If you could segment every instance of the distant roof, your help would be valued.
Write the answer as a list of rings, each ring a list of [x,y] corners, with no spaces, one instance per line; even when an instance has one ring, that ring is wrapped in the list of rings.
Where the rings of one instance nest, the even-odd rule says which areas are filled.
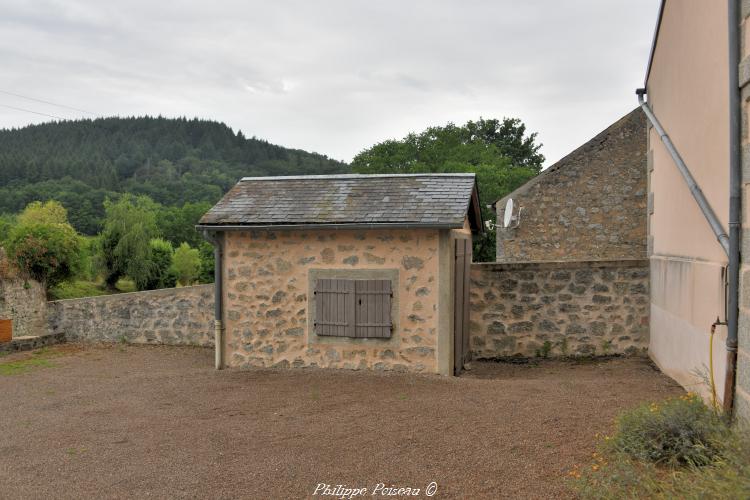
[[[482,221],[474,174],[397,174],[375,175],[345,174],[340,175],[285,176],[269,177],[247,177],[242,179],[210,210],[200,219],[199,226],[214,228],[224,226],[282,226],[391,227],[417,227],[462,228],[467,214],[473,230],[482,231]]]
[[[544,170],[510,193],[492,203],[492,206],[496,208],[499,203],[502,206],[509,198],[513,198],[530,190],[533,186],[558,172],[571,164],[571,160],[575,161],[581,155],[600,148],[605,144],[610,136],[615,133],[622,134],[622,128],[627,126],[631,123],[641,123],[645,133],[645,115],[640,107],[637,107],[602,131],[594,137]]]

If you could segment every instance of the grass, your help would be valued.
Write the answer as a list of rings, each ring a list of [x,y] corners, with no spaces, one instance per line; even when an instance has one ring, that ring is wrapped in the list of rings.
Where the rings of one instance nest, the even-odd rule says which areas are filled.
[[[70,282],[64,282],[49,290],[49,299],[56,300],[72,299],[86,297],[107,295],[121,293],[133,292],[137,290],[134,283],[131,279],[122,278],[115,284],[115,290],[108,289],[101,280],[94,281],[84,280],[78,280]]]
[[[94,282],[81,280],[77,280],[72,282],[65,282],[56,286],[49,291],[50,299],[55,300],[69,299],[76,298],[94,296],[106,295],[110,293],[99,284]]]
[[[40,368],[46,368],[56,366],[49,360],[59,355],[45,347],[31,352],[30,357],[16,361],[0,362],[0,376],[12,376],[24,373],[33,369]]]

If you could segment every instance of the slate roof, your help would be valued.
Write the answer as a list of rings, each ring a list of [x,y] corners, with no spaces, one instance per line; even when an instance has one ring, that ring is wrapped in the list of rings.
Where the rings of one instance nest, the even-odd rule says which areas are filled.
[[[429,174],[377,175],[346,174],[336,175],[243,178],[210,210],[200,219],[199,226],[278,226],[301,225],[322,226],[335,225],[358,226],[419,226],[461,228],[471,206],[470,218],[475,229],[482,230],[474,174]]]

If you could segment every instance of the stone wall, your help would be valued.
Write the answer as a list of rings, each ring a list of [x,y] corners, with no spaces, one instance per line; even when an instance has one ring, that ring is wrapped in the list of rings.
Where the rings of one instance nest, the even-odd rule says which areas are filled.
[[[734,402],[737,417],[750,422],[750,261],[748,257],[750,253],[750,211],[750,45],[747,41],[750,34],[750,1],[743,0],[741,4],[741,14],[740,18],[741,40],[745,41],[742,45],[739,73],[740,77],[741,97],[742,134],[741,138],[742,174],[742,201],[743,205],[742,216],[742,230],[743,236],[741,248],[740,285],[737,370],[735,398]]]
[[[533,357],[538,355],[561,356],[621,354],[645,354],[649,340],[649,269],[647,259],[616,261],[562,262],[501,264],[497,263],[473,264],[471,270],[471,338],[470,342],[473,358]]]
[[[250,231],[225,233],[225,301],[226,347],[225,362],[230,366],[308,366],[434,372],[438,371],[438,280],[440,236],[438,230],[416,230],[322,231]],[[358,279],[392,279],[394,289],[393,308],[396,315],[392,337],[388,340],[315,336],[311,311],[312,283],[316,276]]]
[[[522,207],[519,227],[511,229],[497,228],[497,262],[613,260],[639,258],[646,258],[647,190],[646,141],[646,120],[641,110],[636,109],[585,144],[501,200],[497,201],[498,222],[503,220],[505,205],[508,198],[513,198],[516,206]]]
[[[21,351],[27,351],[57,344],[63,343],[67,340],[63,331],[55,334],[45,334],[30,336],[22,336],[14,338],[11,342],[0,343],[0,353],[7,353]]]
[[[55,301],[48,302],[48,329],[51,334],[64,333],[68,341],[92,341],[140,343],[159,343],[175,345],[190,345],[213,346],[214,285],[200,285],[197,286]]]
[[[46,292],[43,286],[35,281],[16,278],[0,279],[0,319],[13,319],[13,337],[42,335],[46,330],[45,320],[47,307]]]

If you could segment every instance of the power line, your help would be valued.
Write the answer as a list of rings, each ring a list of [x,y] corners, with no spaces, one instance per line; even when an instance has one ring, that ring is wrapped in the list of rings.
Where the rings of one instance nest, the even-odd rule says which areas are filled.
[[[61,117],[44,113],[34,111],[26,109],[3,104],[0,104],[0,106],[11,109],[19,111],[26,112],[49,117],[61,120],[66,120],[66,118]]]
[[[51,105],[72,110],[77,111],[96,116],[95,113],[78,108],[73,107],[48,101],[27,96],[7,91],[0,89],[0,93],[21,98],[37,102]]]

